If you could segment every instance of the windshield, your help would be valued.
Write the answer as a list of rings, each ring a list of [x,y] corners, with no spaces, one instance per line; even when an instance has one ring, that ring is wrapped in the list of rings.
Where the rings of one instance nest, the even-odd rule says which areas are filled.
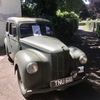
[[[53,33],[53,31],[51,25],[39,24],[25,23],[23,24],[21,24],[20,27],[20,33],[21,37],[34,36],[48,35],[52,35]]]

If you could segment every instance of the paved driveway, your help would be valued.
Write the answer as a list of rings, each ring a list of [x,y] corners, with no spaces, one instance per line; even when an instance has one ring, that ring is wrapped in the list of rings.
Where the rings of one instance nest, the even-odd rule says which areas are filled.
[[[25,100],[22,95],[21,95],[18,87],[16,75],[14,75],[13,66],[12,64],[8,62],[7,56],[3,55],[5,56],[1,56],[0,59],[0,100]]]

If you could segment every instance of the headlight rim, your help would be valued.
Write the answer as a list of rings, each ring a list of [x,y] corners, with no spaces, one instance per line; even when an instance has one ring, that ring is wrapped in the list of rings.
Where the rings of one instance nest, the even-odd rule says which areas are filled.
[[[38,69],[38,64],[35,62],[31,62],[27,64],[26,69],[27,73],[29,74],[33,74],[37,73]],[[35,71],[31,72],[29,71],[29,67],[33,67],[34,65],[36,67],[37,65],[37,69]]]
[[[79,58],[80,63],[82,64],[86,64],[87,62],[87,56],[85,55],[81,55]],[[84,57],[85,59],[83,62]]]

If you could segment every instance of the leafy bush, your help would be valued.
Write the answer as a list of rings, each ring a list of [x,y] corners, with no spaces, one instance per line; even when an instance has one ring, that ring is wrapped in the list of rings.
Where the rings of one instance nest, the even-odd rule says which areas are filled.
[[[67,38],[68,38],[72,37],[75,32],[77,31],[78,27],[78,22],[79,18],[78,15],[73,12],[66,12],[68,11],[61,12],[61,10],[58,10],[56,13],[56,15],[57,15],[54,23],[55,25],[55,29],[57,30],[55,30],[57,34],[57,36],[60,38],[64,38],[62,39]]]
[[[100,22],[97,23],[97,28],[95,30],[95,35],[100,36]]]
[[[95,35],[100,36],[100,20],[98,19],[99,20],[95,19],[97,20],[86,20],[86,27],[91,30],[91,31],[95,33]]]
[[[90,21],[91,19],[92,18],[87,18],[86,21]]]
[[[86,25],[87,29],[88,29],[94,32],[94,31],[96,27],[96,22],[95,24],[96,21],[91,19],[87,19],[86,21]]]
[[[96,36],[100,36],[100,20],[99,19],[97,20],[86,20],[86,25],[88,28],[89,29],[94,32]]]
[[[89,28],[92,32],[94,32],[95,24],[95,22],[94,21],[90,21]]]
[[[91,29],[90,25],[92,20],[90,19],[86,19],[86,28],[91,30]]]
[[[79,21],[79,26],[85,26],[86,25],[86,21]]]

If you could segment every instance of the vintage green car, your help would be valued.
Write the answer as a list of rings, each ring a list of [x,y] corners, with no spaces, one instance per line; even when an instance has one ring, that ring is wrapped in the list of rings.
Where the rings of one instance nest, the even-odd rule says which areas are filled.
[[[67,87],[78,83],[83,81],[86,77],[85,72],[87,60],[86,54],[84,52],[77,48],[72,46],[68,47],[58,39],[54,37],[53,32],[52,22],[46,19],[38,18],[33,18],[15,17],[11,17],[7,19],[6,28],[6,32],[4,42],[6,53],[10,62],[14,63],[14,71],[17,72],[19,86],[22,94],[25,97],[27,97],[31,95],[31,94],[44,93],[51,91],[58,90],[58,91],[66,89]]]

